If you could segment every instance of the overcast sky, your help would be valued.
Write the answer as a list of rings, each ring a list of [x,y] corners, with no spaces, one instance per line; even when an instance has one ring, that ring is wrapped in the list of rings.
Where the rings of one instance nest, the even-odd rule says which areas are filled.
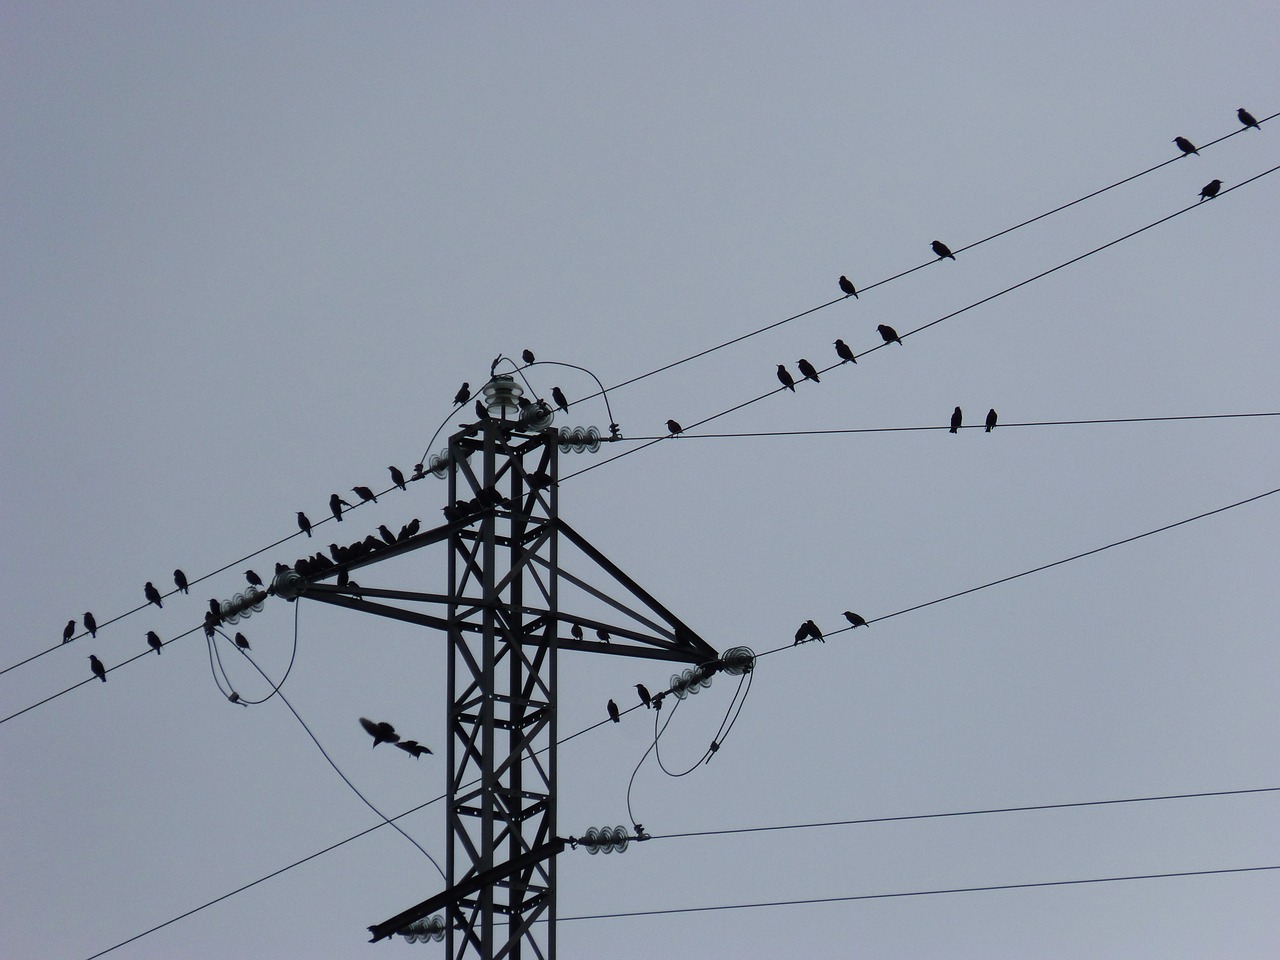
[[[499,352],[582,365],[610,386],[837,298],[841,273],[863,288],[930,260],[933,238],[958,249],[1172,157],[1176,135],[1203,145],[1280,109],[1275,3],[659,3],[204,4],[8,2],[0,6],[3,389],[3,668],[58,644],[65,621],[91,610],[102,624],[142,603],[146,580],[169,592],[175,566],[194,579],[296,532],[294,512],[325,518],[327,497],[417,463],[462,381],[479,386]],[[1226,190],[1280,163],[1280,121],[1271,121],[1046,219],[609,396],[626,442],[563,459],[568,473],[774,389],[777,363],[831,365],[837,336],[860,354],[878,345],[877,323],[911,331],[1190,205],[1213,178],[1225,193],[1163,225],[823,376],[561,484],[560,514],[718,649],[784,647],[806,617],[834,631],[848,608],[871,620],[1273,490],[1280,475],[1278,418],[1016,427],[1014,423],[1277,412],[1275,255],[1280,173]],[[1280,786],[1278,494],[1107,552],[761,659],[739,721],[712,762],[677,780],[646,760],[629,795],[635,820],[662,834]],[[226,702],[199,632],[0,724],[0,955],[82,960],[377,823],[278,699],[247,709]],[[1280,792],[655,841],[607,858],[569,851],[558,862],[561,917],[1280,865]],[[575,922],[559,927],[560,957],[1190,958],[1275,956],[1280,870]],[[444,644],[439,633],[300,601],[296,659],[282,691],[346,775],[387,815],[444,792]],[[115,951],[120,959],[444,953],[441,945],[366,947],[367,927],[441,890],[440,875],[414,846],[386,827]],[[208,600],[338,537],[333,523],[293,541],[0,676],[0,718],[89,678],[90,653],[110,667],[198,625]],[[575,739],[560,750],[559,833],[629,822],[627,783],[653,737],[652,715],[639,711]],[[610,697],[629,708],[635,683],[664,688],[671,665],[566,652],[561,659],[560,734],[597,724]],[[660,744],[674,773],[702,756],[738,686],[724,677],[680,708]],[[343,536],[442,520],[444,484],[428,479],[349,515]],[[278,680],[293,654],[295,605],[276,600],[241,625],[263,670]],[[361,583],[432,591],[446,587],[445,551],[434,547],[361,573]],[[945,425],[956,404],[971,425],[997,407],[1003,427],[697,440],[696,434]],[[357,717],[384,719],[438,751],[428,758],[370,746]],[[579,398],[595,391],[587,374],[540,365],[529,383]],[[443,863],[443,803],[402,822]],[[270,688],[225,646],[222,661],[246,699]],[[575,404],[556,424],[609,426],[598,400]]]

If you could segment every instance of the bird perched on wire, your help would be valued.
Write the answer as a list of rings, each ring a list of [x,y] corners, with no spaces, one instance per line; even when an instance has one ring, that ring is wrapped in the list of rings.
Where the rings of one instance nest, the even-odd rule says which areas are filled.
[[[527,364],[531,364],[535,363],[535,356],[533,352],[527,348],[522,351],[522,359]]]
[[[1219,192],[1222,185],[1222,181],[1218,179],[1214,179],[1204,186],[1200,193],[1201,201],[1215,197]]]
[[[354,486],[351,490],[364,502],[372,502],[376,503],[377,499],[371,489],[366,486]]]
[[[76,631],[76,620],[70,619],[64,629],[62,642],[65,643],[70,642]]]
[[[901,339],[896,331],[893,327],[883,324],[878,324],[877,330],[886,344],[895,342],[901,345],[902,343]]]
[[[349,510],[353,505],[344,500],[337,493],[333,493],[329,500],[329,507],[336,521],[342,522],[342,507],[346,506]]]
[[[569,409],[569,404],[562,390],[557,386],[552,387],[552,398],[558,408],[566,413]]]
[[[931,244],[932,249],[939,259],[948,258],[955,260],[953,253],[946,244],[938,240],[934,240]]]
[[[94,655],[89,655],[88,659],[91,661],[91,669],[94,675],[102,681],[106,683],[106,673],[103,663]]]
[[[209,601],[209,610],[211,615],[219,621],[220,621],[222,616],[220,603],[217,598],[211,598]]]
[[[161,638],[153,631],[147,631],[146,638],[149,646],[156,651],[158,655],[161,653],[162,643]]]
[[[1252,127],[1260,130],[1259,123],[1252,114],[1248,112],[1245,108],[1242,107],[1237,110],[1237,116],[1241,123],[1246,127]]]
[[[396,743],[400,738],[391,724],[386,722],[374,722],[362,717],[358,719],[361,725],[374,740],[373,747],[385,742]]]
[[[652,697],[646,686],[638,682],[635,686],[640,699],[646,708],[651,708],[652,702]]]
[[[1184,155],[1190,154],[1194,154],[1198,156],[1198,151],[1192,142],[1183,136],[1178,136],[1172,142],[1181,150]]]
[[[839,287],[846,297],[852,296],[858,300],[858,295],[854,285],[847,277],[842,275],[839,279]]]
[[[782,363],[777,365],[777,376],[782,385],[795,393],[794,380],[792,376]]]
[[[432,754],[432,750],[414,740],[404,740],[395,743],[395,746],[411,754],[415,759],[419,758],[422,754]]]
[[[820,383],[818,372],[808,360],[803,358],[797,361],[797,363],[799,369],[805,379],[814,381],[816,383]]]
[[[860,626],[868,626],[867,621],[860,615],[851,611],[844,611],[842,615],[846,618],[853,628]]]
[[[803,622],[796,632],[793,645],[796,645],[814,640],[825,642],[823,634],[814,621],[811,619]]]
[[[251,569],[247,569],[244,574],[248,583],[252,586],[259,587],[263,587],[263,582],[257,573]]]
[[[670,434],[674,436],[677,436],[683,433],[683,428],[675,419],[670,419],[665,423]]]
[[[455,405],[460,406],[468,401],[471,396],[469,382],[464,382],[455,396],[454,401]]]
[[[837,339],[834,343],[837,355],[844,362],[852,362],[856,364],[856,356],[849,346],[841,339]]]
[[[611,698],[607,704],[607,708],[608,714],[613,723],[620,723],[620,712],[616,703]]]
[[[985,423],[985,432],[989,433],[993,430],[997,423],[998,416],[995,409],[991,408],[986,416]]]
[[[962,412],[960,407],[956,406],[951,416],[949,433],[956,434],[962,423]]]
[[[156,605],[161,609],[163,606],[161,596],[159,592],[152,582],[149,581],[144,584],[144,594],[148,602]]]
[[[176,586],[182,593],[187,594],[189,585],[187,578],[181,569],[175,569],[173,573],[173,578]]]
[[[241,633],[237,632],[234,636],[234,641],[237,647],[246,651],[252,650],[246,637]]]
[[[300,530],[305,533],[309,538],[312,536],[311,527],[311,523],[303,511],[297,511],[297,523]]]
[[[583,640],[584,636],[583,629],[581,625],[577,623],[573,623],[570,628],[570,632],[572,637],[577,640]]]
[[[607,645],[610,644],[610,634],[605,629],[600,628],[596,630],[597,638],[603,643]]]
[[[96,621],[91,612],[84,612],[83,619],[85,627],[90,633],[92,637],[96,638],[96,630],[97,626]]]
[[[405,479],[401,471],[396,466],[392,465],[388,467],[393,483],[402,490],[407,490]]]

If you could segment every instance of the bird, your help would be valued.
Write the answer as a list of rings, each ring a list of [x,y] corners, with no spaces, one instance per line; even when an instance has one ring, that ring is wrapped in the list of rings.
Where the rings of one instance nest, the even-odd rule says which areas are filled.
[[[877,325],[877,330],[886,344],[895,342],[901,345],[902,341],[897,332],[890,326],[883,324]]]
[[[838,282],[841,290],[847,297],[852,295],[855,299],[859,298],[855,287],[853,283],[846,278],[848,277],[841,275]]]
[[[361,725],[374,739],[373,748],[384,742],[396,743],[400,738],[393,726],[386,722],[374,722],[362,717],[358,719]]]
[[[378,530],[380,535],[387,545],[394,545],[396,541],[396,537],[385,524],[380,524]]]
[[[64,628],[63,635],[63,643],[70,642],[76,631],[76,621],[71,619]]]
[[[377,502],[377,498],[368,486],[357,486],[350,489],[359,496],[362,502]]]
[[[160,637],[153,631],[148,631],[146,635],[146,639],[151,648],[155,650],[159,656],[161,652],[162,642]]]
[[[407,536],[410,537],[415,535],[419,532],[421,525],[420,519],[415,518],[405,525],[404,531],[404,535],[398,539],[403,539]]]
[[[345,504],[349,509],[352,505],[341,498],[338,493],[333,493],[329,500],[329,507],[333,516],[337,522],[343,522],[342,512],[342,508]]]
[[[853,628],[860,626],[868,626],[867,621],[860,615],[851,611],[844,611],[843,615],[846,618]]]
[[[601,628],[596,630],[596,634],[598,639],[605,644],[610,644],[610,634],[604,629]]]
[[[812,380],[816,383],[820,383],[818,372],[808,360],[803,358],[797,361],[797,363],[799,369],[805,379]]]
[[[569,404],[562,390],[557,386],[552,387],[552,398],[558,408],[566,412],[569,410]]]
[[[533,364],[535,361],[535,356],[533,352],[527,348],[522,351],[522,359],[527,364]]]
[[[991,408],[986,415],[985,426],[985,432],[989,433],[993,430],[997,422],[997,413],[995,409]]]
[[[807,620],[800,625],[796,632],[793,645],[797,645],[808,641],[812,639],[821,639],[820,631],[815,638],[811,630],[812,620]],[[812,629],[817,629],[815,624]]]
[[[570,627],[570,631],[571,635],[574,639],[581,640],[583,639],[583,630],[580,624],[574,622]]]
[[[153,603],[160,608],[163,608],[161,597],[159,592],[152,582],[148,581],[144,586],[144,594],[149,604]]]
[[[946,244],[938,240],[934,240],[931,244],[932,249],[939,259],[946,258],[955,259],[954,255]]]
[[[493,419],[485,405],[481,400],[477,399],[474,407],[477,419],[481,421],[489,420]]]
[[[188,593],[188,580],[184,573],[181,569],[175,569],[173,573],[173,577],[175,584],[179,590],[185,594]]]
[[[92,637],[96,638],[96,629],[97,625],[94,617],[91,612],[85,612],[83,616],[84,624],[86,628],[90,633]]]
[[[1215,197],[1218,193],[1222,185],[1221,180],[1215,179],[1204,186],[1200,193],[1201,201]]]
[[[91,661],[91,669],[94,675],[102,681],[106,682],[105,668],[100,660],[94,655],[89,655],[88,659]]]
[[[641,683],[637,683],[635,687],[642,703],[643,703],[646,708],[650,708],[652,703],[652,697],[645,685]]]
[[[1172,142],[1177,145],[1184,155],[1189,154],[1194,154],[1198,156],[1198,151],[1194,144],[1185,137],[1177,136]]]
[[[460,406],[469,400],[471,396],[469,382],[464,382],[455,396],[454,401],[455,405]]]
[[[1241,107],[1237,112],[1238,118],[1245,127],[1253,127],[1260,130],[1260,125],[1253,115],[1248,112],[1245,108]]]
[[[257,573],[251,569],[247,569],[244,574],[248,583],[252,586],[259,587],[263,586],[263,582]]]
[[[211,598],[209,601],[209,610],[213,617],[220,621],[222,616],[221,607],[220,603],[217,598]]]
[[[312,536],[311,529],[311,524],[309,520],[302,511],[297,511],[297,522],[300,530],[306,533],[309,538]]]
[[[683,433],[683,428],[675,419],[668,419],[666,423],[667,428],[670,434],[677,436]]]
[[[842,362],[852,362],[856,364],[856,357],[850,347],[841,339],[837,339],[834,343],[837,355],[841,358]]]
[[[247,638],[241,633],[237,632],[234,636],[234,641],[237,647],[243,650],[249,651],[251,648]]]
[[[607,704],[607,709],[610,719],[615,723],[620,723],[620,712],[616,703],[611,698]]]
[[[953,434],[957,433],[962,423],[962,412],[960,407],[956,406],[951,416],[950,423],[950,428],[949,432]]]
[[[396,466],[392,465],[388,467],[393,483],[402,490],[407,490],[406,486],[405,479],[401,471]]]
[[[808,635],[812,638],[825,643],[823,633],[813,620],[809,618],[803,625]]]
[[[785,387],[793,392],[795,391],[793,376],[787,370],[783,364],[779,364],[777,368],[777,376],[779,380]]]
[[[431,749],[421,744],[414,740],[404,740],[395,743],[395,746],[413,755],[415,759],[419,758],[423,753],[432,754]]]

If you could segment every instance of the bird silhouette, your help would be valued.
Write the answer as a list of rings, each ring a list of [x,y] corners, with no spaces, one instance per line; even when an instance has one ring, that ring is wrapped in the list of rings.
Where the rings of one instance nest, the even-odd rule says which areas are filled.
[[[679,436],[683,431],[682,427],[675,419],[670,419],[665,423],[670,434]]]
[[[361,725],[374,739],[373,747],[385,742],[396,743],[400,738],[393,726],[386,722],[374,722],[362,717],[358,719]]]
[[[162,642],[160,637],[153,631],[147,631],[146,638],[149,646],[156,651],[158,655],[161,653]]]
[[[350,489],[359,496],[362,502],[372,502],[376,503],[377,499],[370,488],[366,486],[357,486]]]
[[[816,635],[811,631],[816,631],[817,629],[812,620],[807,620],[800,625],[795,634],[793,645],[798,645],[814,639],[821,639],[821,634],[819,631]]]
[[[106,683],[106,671],[101,661],[94,655],[89,655],[88,659],[91,661],[91,670],[95,676]]]
[[[1204,186],[1200,193],[1201,201],[1215,197],[1221,188],[1222,183],[1219,179],[1214,179]]]
[[[175,569],[173,573],[173,578],[176,586],[182,593],[187,594],[189,585],[187,578],[181,569]]]
[[[486,406],[481,400],[477,399],[474,407],[477,419],[480,421],[485,421],[493,419]]]
[[[393,483],[402,490],[407,490],[406,486],[405,479],[402,473],[396,466],[393,465],[388,467]]]
[[[570,628],[570,632],[573,637],[578,640],[582,640],[584,636],[583,629],[579,623],[573,623]]]
[[[1194,154],[1198,156],[1198,150],[1191,141],[1184,137],[1178,136],[1172,142],[1181,150],[1184,155],[1189,154]]]
[[[419,518],[415,518],[405,525],[404,534],[398,539],[402,539],[416,535],[419,531],[421,526],[421,522]]]
[[[161,596],[159,592],[152,582],[149,581],[144,584],[144,594],[148,602],[156,605],[161,609],[163,606]]]
[[[522,351],[522,359],[527,364],[533,364],[535,361],[535,356],[533,352],[527,348]]]
[[[637,683],[635,686],[640,699],[646,708],[650,708],[652,703],[652,697],[645,685],[641,683]]]
[[[932,249],[939,259],[946,258],[955,259],[954,255],[946,244],[938,240],[934,240],[931,244]]]
[[[432,754],[431,749],[419,743],[415,740],[404,740],[395,743],[395,746],[411,754],[415,759],[419,758],[422,754]]]
[[[64,628],[62,642],[65,643],[70,642],[76,631],[76,620],[70,619]]]
[[[562,390],[557,386],[552,387],[552,398],[558,408],[566,413],[569,409],[569,404]]]
[[[839,287],[846,297],[851,296],[857,299],[858,295],[855,287],[853,283],[847,279],[847,277],[842,275],[839,279]]]
[[[777,376],[780,382],[788,389],[795,393],[794,380],[792,376],[782,363],[777,366]]]
[[[349,509],[352,505],[343,500],[337,493],[333,493],[329,500],[329,508],[336,521],[343,522],[342,511],[342,506],[346,505]]]
[[[312,535],[311,530],[311,524],[309,520],[302,511],[297,511],[297,522],[300,530],[306,533],[309,539]]]
[[[613,723],[620,723],[620,712],[616,703],[611,698],[607,704],[607,708],[608,714]]]
[[[1253,115],[1248,112],[1245,108],[1241,107],[1237,112],[1238,119],[1246,127],[1252,127],[1260,130],[1260,125]]]
[[[84,625],[90,633],[92,637],[96,638],[96,630],[97,626],[96,621],[91,612],[85,612],[83,616]]]
[[[455,396],[454,401],[455,405],[460,406],[468,401],[471,396],[469,382],[464,382]]]
[[[998,417],[995,409],[991,408],[986,415],[985,424],[985,432],[990,433],[996,425]]]
[[[868,626],[867,621],[861,616],[851,611],[844,611],[843,616],[846,618],[853,628],[860,626]]]
[[[243,650],[250,651],[251,649],[249,642],[242,633],[237,632],[234,636],[234,641],[237,647]]]
[[[797,361],[797,363],[799,369],[805,379],[811,380],[816,383],[820,383],[818,372],[808,360],[803,358]]]
[[[960,407],[956,406],[951,416],[949,433],[956,434],[962,423],[962,412]]]
[[[203,630],[208,640],[214,639],[215,635],[215,630],[218,623],[218,618],[211,613],[206,611],[203,622]]]
[[[394,545],[396,542],[396,537],[385,524],[380,524],[378,530],[380,535],[387,545]]]
[[[897,332],[890,326],[883,324],[877,325],[877,330],[886,344],[895,342],[901,345],[902,341]]]
[[[597,637],[603,644],[610,644],[610,634],[604,629],[601,628],[596,630]]]
[[[209,601],[209,610],[213,617],[220,621],[222,616],[220,603],[217,598],[211,598]]]
[[[824,635],[813,619],[805,620],[804,627],[811,638],[825,643]]]
[[[834,343],[837,355],[841,358],[842,362],[852,362],[856,364],[856,357],[850,347],[841,339],[837,339]]]
[[[251,569],[247,569],[244,574],[247,581],[251,586],[259,587],[263,586],[263,582],[257,573]]]

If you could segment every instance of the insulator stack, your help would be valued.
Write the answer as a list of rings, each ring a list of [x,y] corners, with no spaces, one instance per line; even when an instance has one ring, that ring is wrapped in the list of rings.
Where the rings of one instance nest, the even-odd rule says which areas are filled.
[[[588,828],[579,842],[591,854],[601,853],[624,852],[629,844],[630,838],[628,832],[624,826],[619,825],[614,827]]]
[[[436,941],[442,941],[445,936],[445,922],[441,916],[436,915],[426,919],[416,921],[398,933],[409,943]]]
[[[223,622],[231,624],[237,623],[241,619],[247,619],[255,612],[261,612],[268,594],[256,588],[250,588],[247,592],[235,594],[230,600],[220,601],[220,617]]]
[[[560,427],[558,438],[559,447],[562,452],[571,452],[581,453],[586,452],[597,453],[600,447],[601,435],[596,426],[585,427],[578,426],[573,428]]]
[[[669,687],[672,693],[680,700],[690,695],[696,695],[702,689],[711,685],[712,673],[700,665],[685,670],[681,673],[672,675],[669,682]]]

